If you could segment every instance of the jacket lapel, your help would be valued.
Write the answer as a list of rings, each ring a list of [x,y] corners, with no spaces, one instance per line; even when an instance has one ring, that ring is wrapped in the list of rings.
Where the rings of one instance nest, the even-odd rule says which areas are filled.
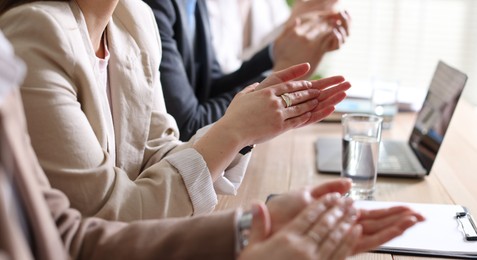
[[[136,41],[131,35],[138,35],[136,25],[132,22],[132,18],[121,0],[107,28],[110,55],[111,55],[109,66],[109,80],[111,91],[113,121],[114,123],[116,143],[117,167],[124,169],[134,179],[140,171],[139,167],[142,163],[144,144],[147,142],[150,119],[154,94],[152,85],[154,73],[149,54],[141,50]],[[145,119],[144,115],[149,115]],[[121,165],[125,163],[129,165]]]

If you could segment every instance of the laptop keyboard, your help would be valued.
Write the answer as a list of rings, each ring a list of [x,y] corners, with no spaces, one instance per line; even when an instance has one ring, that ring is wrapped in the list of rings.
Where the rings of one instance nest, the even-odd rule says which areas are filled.
[[[390,171],[402,169],[408,170],[412,170],[414,168],[408,157],[408,152],[405,146],[400,143],[387,143],[387,142],[380,146],[378,164],[379,162],[378,169],[381,170],[390,170]]]

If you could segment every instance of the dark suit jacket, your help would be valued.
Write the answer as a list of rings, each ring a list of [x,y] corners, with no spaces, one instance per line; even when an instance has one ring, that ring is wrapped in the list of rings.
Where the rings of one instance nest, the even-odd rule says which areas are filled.
[[[209,259],[235,259],[234,211],[230,211],[192,218],[185,218],[139,221],[130,223],[110,222],[96,218],[82,218],[78,211],[71,208],[67,196],[51,187],[37,160],[30,143],[26,128],[26,123],[18,89],[0,101],[0,259],[46,259],[50,260],[59,259]]]
[[[145,0],[152,8],[158,25],[162,43],[163,55],[160,66],[161,80],[168,113],[175,117],[179,127],[181,140],[187,140],[200,128],[217,120],[222,117],[234,95],[248,85],[263,79],[262,73],[272,68],[273,64],[268,52],[269,48],[265,48],[248,61],[243,64],[240,69],[230,74],[224,75],[221,70],[214,54],[206,4],[204,0],[198,0],[196,8],[196,37],[194,49],[190,43],[190,37],[187,31],[187,19],[182,0]]]

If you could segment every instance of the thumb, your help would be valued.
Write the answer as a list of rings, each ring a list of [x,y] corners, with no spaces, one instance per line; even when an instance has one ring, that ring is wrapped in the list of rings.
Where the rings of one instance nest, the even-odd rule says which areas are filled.
[[[351,180],[346,178],[341,178],[332,181],[326,182],[322,184],[311,189],[311,193],[312,197],[316,199],[328,193],[336,192],[342,194],[342,195],[346,193],[351,187]]]
[[[264,240],[269,236],[271,228],[271,224],[269,212],[267,208],[262,202],[252,204],[252,209],[253,219],[251,227],[249,240],[249,244],[258,243]]]
[[[259,84],[257,81],[256,83],[254,83],[244,88],[241,92],[244,93],[249,93],[254,91]]]

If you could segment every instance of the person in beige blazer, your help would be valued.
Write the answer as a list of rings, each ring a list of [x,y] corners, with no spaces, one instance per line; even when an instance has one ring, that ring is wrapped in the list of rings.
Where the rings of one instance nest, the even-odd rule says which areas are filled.
[[[343,259],[349,255],[368,250],[396,236],[423,218],[404,207],[396,207],[390,210],[355,211],[351,200],[339,197],[351,187],[349,180],[342,179],[307,190],[276,196],[266,205],[256,203],[251,212],[242,213],[241,209],[226,211],[205,216],[176,218],[133,222],[129,224],[118,222],[110,222],[95,218],[83,218],[77,210],[73,209],[65,195],[51,187],[37,160],[30,143],[19,90],[16,86],[22,81],[26,66],[15,57],[12,48],[0,32],[0,87],[0,259],[157,259],[262,259],[269,257],[276,259]],[[387,224],[379,227],[378,222]]]
[[[7,1],[1,5],[0,27],[11,42],[18,56],[24,60],[28,69],[21,91],[33,147],[51,184],[65,193],[74,207],[85,216],[98,216],[106,219],[129,221],[133,220],[196,215],[211,212],[217,202],[217,193],[235,194],[245,173],[250,155],[250,145],[263,142],[285,131],[321,120],[332,112],[335,104],[342,100],[350,84],[338,76],[319,81],[289,81],[309,71],[309,64],[300,64],[274,74],[259,84],[254,84],[237,95],[223,118],[214,124],[201,129],[189,142],[183,143],[178,140],[177,125],[165,108],[159,76],[161,53],[159,33],[151,9],[140,0],[111,0],[98,2],[94,0],[56,1]]]

